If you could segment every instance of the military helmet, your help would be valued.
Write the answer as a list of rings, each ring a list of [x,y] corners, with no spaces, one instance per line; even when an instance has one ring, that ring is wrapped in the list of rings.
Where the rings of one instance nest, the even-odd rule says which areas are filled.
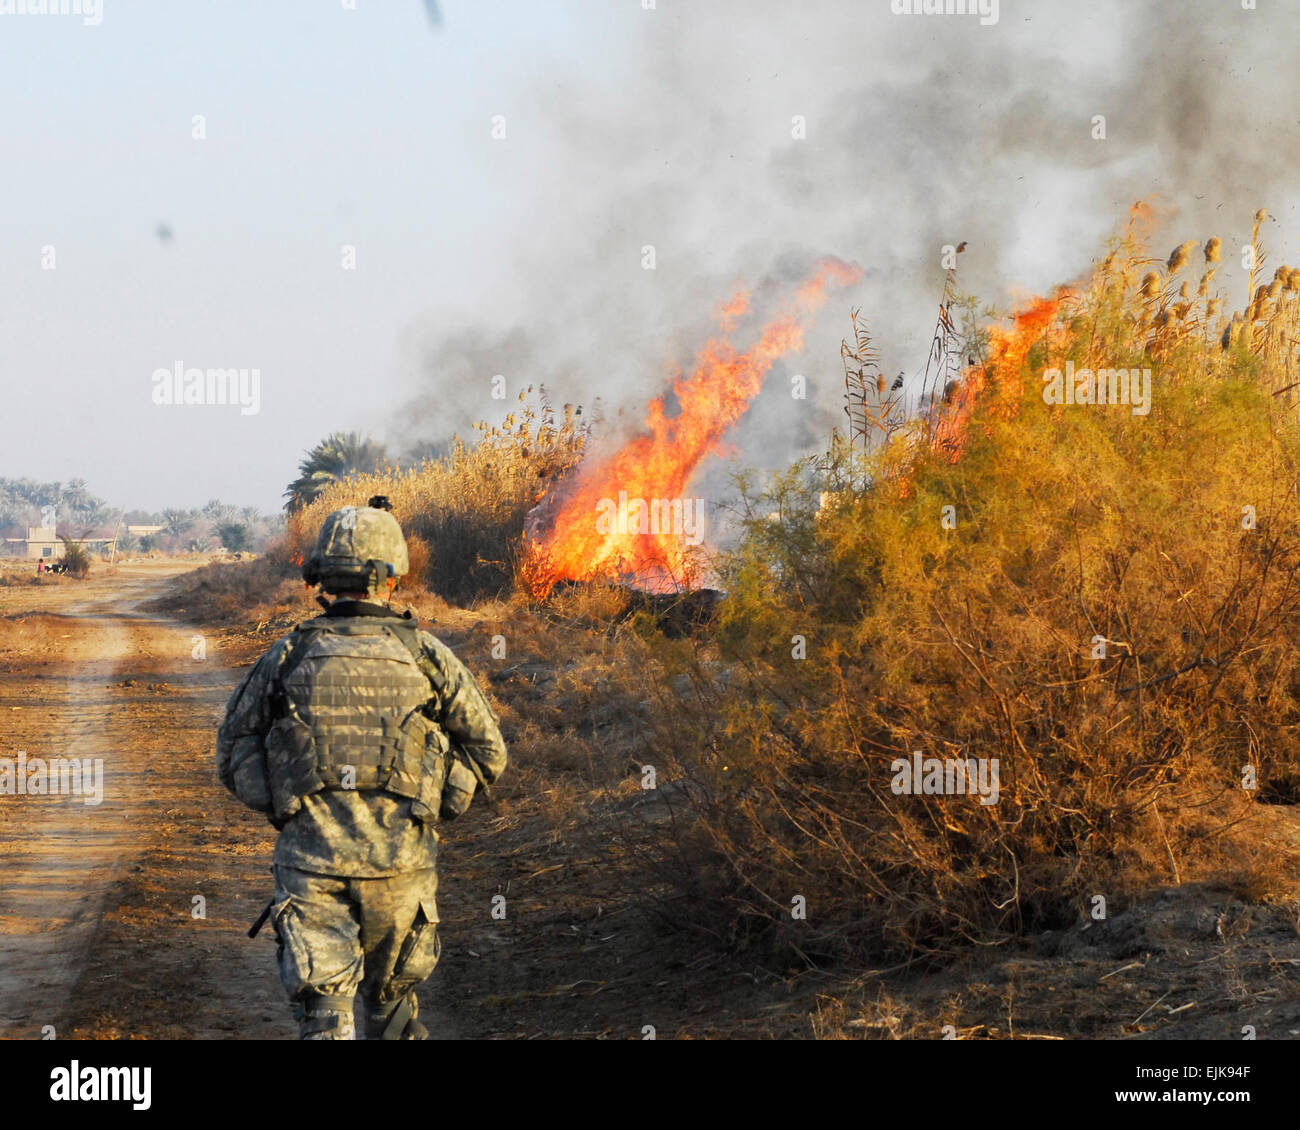
[[[332,512],[323,522],[315,549],[303,565],[303,576],[308,584],[321,584],[327,592],[366,591],[374,595],[387,577],[406,575],[409,570],[408,552],[400,525],[391,513],[383,509],[351,506]]]

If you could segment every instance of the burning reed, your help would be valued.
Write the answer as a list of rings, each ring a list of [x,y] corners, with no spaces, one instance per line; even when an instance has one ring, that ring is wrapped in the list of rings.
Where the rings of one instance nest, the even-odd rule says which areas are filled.
[[[1090,896],[1102,891],[1113,909],[1141,888],[1209,878],[1256,898],[1278,880],[1249,837],[1221,834],[1300,771],[1300,425],[1282,396],[1295,349],[1283,353],[1278,335],[1298,336],[1287,273],[1238,320],[1256,330],[1248,342],[1220,348],[1208,293],[1178,313],[1169,274],[1185,268],[1196,243],[1174,249],[1163,278],[1130,236],[1091,278],[1029,306],[991,337],[988,355],[944,407],[937,429],[914,419],[868,453],[843,445],[746,494],[745,541],[718,564],[726,598],[713,641],[665,644],[655,749],[674,760],[693,814],[665,835],[664,862],[687,893],[677,912],[735,944],[756,940],[783,960],[913,958],[1087,920]],[[1044,403],[1042,374],[1067,369],[1153,371],[1147,414]],[[964,791],[897,789],[897,766],[916,760],[998,767],[995,804]],[[821,506],[828,485],[867,483]]]

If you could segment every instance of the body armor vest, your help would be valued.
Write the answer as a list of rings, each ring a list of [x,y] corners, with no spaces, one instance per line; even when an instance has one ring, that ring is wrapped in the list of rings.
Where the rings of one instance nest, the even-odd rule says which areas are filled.
[[[439,708],[435,689],[417,661],[418,642],[402,640],[399,628],[381,618],[339,617],[314,620],[296,631],[273,687],[272,702],[277,717],[267,737],[267,774],[275,817],[281,823],[297,812],[304,797],[325,789],[380,791],[411,799],[413,816],[432,822],[438,814],[449,743],[441,727],[424,712]]]

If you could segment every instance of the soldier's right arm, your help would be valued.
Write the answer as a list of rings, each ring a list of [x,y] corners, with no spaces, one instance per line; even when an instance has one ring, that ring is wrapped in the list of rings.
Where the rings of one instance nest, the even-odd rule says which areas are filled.
[[[283,660],[286,640],[280,640],[270,648],[245,675],[228,700],[225,718],[218,730],[216,761],[218,776],[224,786],[235,796],[234,770],[248,757],[263,752],[265,737],[273,722],[270,700],[271,683]]]

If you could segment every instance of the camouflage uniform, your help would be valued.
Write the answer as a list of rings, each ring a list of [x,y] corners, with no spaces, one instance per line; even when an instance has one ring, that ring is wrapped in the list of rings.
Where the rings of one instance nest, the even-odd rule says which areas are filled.
[[[363,1038],[422,1038],[415,988],[431,974],[439,956],[435,818],[464,810],[479,785],[492,784],[506,768],[506,751],[495,714],[469,671],[443,643],[376,599],[336,601],[321,615],[275,643],[247,674],[232,695],[218,736],[217,773],[230,792],[270,817],[280,832],[274,852],[275,895],[270,908],[282,981],[293,1003],[303,1039],[353,1039],[353,1003],[359,994]],[[407,568],[402,544],[398,571]],[[358,585],[346,576],[335,585]]]

